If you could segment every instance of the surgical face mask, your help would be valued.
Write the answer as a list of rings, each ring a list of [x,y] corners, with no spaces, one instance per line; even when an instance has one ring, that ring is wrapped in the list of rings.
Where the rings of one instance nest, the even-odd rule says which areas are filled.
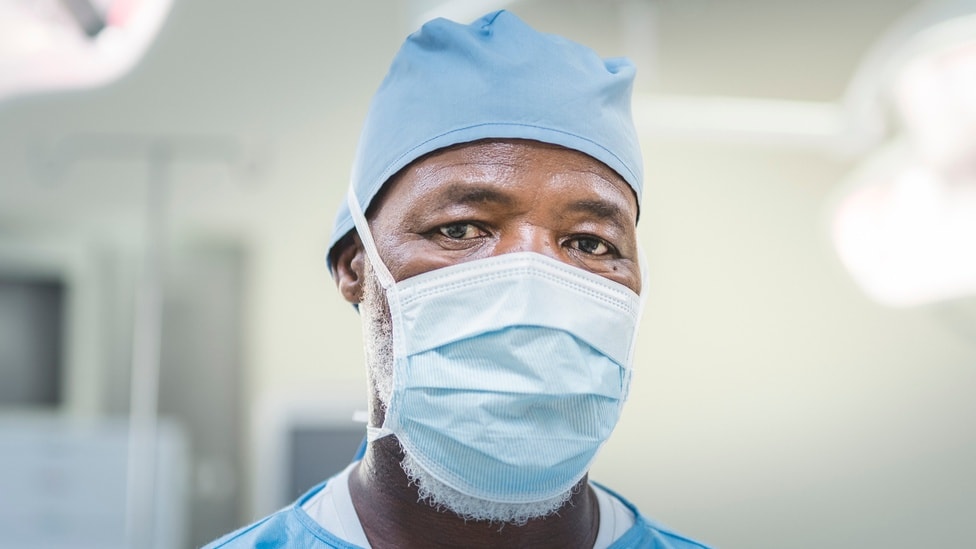
[[[632,358],[641,306],[640,297],[626,286],[533,252],[510,253],[442,268],[395,282],[378,255],[357,199],[350,193],[349,204],[363,245],[388,301],[393,329],[393,386],[382,427],[368,426],[369,441],[394,434],[407,454],[432,477],[462,494],[492,502],[529,503],[552,499],[569,491],[580,481],[617,422],[629,388]]]

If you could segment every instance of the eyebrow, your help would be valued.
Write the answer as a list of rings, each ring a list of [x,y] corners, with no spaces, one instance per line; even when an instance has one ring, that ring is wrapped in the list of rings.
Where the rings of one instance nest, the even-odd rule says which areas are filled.
[[[568,212],[586,214],[608,222],[612,223],[622,229],[628,226],[627,220],[627,216],[623,209],[616,204],[610,201],[595,199],[583,199],[571,203],[564,209]]]
[[[454,184],[430,198],[435,201],[443,201],[455,204],[480,205],[491,203],[503,206],[511,206],[515,204],[515,200],[507,194],[487,186],[460,184]],[[563,208],[564,213],[571,214],[583,214],[612,224],[622,230],[629,226],[627,212],[613,201],[596,198],[589,198],[571,202]]]
[[[509,206],[514,204],[514,200],[506,194],[488,187],[463,185],[456,184],[449,187],[437,196],[437,198],[460,204],[475,204],[494,203],[505,206]]]

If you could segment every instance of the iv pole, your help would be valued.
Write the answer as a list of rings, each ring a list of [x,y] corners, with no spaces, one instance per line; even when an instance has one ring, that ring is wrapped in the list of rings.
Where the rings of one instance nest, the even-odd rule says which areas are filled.
[[[165,235],[166,203],[170,182],[172,146],[162,141],[150,144],[147,152],[148,177],[145,201],[145,243],[136,295],[133,326],[130,389],[129,434],[127,469],[126,543],[129,548],[152,547],[154,536],[154,502],[156,474],[156,445],[158,425],[158,404],[163,308],[163,280]]]
[[[46,158],[46,166],[58,179],[68,166],[92,159],[110,159],[127,160],[136,157],[147,161],[147,181],[143,207],[145,215],[143,248],[135,298],[130,379],[129,441],[127,449],[125,538],[127,547],[138,549],[154,547],[155,534],[156,452],[164,290],[163,277],[166,260],[168,201],[172,187],[172,166],[175,161],[220,162],[237,169],[244,168],[244,175],[252,175],[262,166],[238,139],[224,136],[155,136],[120,134],[74,134],[59,140]]]

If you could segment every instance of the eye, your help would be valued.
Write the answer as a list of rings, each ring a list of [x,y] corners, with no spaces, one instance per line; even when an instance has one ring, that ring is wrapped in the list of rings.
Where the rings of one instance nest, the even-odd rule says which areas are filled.
[[[480,229],[471,223],[463,222],[457,222],[439,227],[438,230],[441,234],[451,239],[460,240],[475,238],[484,234]]]
[[[573,237],[569,242],[570,247],[590,255],[604,255],[611,252],[612,248],[605,242],[599,238],[588,236]]]

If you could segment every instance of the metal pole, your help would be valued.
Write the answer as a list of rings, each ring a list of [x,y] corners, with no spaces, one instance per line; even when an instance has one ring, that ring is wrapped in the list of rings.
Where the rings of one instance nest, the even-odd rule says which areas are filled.
[[[146,196],[146,214],[142,272],[136,298],[134,319],[130,397],[130,414],[127,475],[127,498],[126,537],[128,548],[137,549],[154,547],[157,418],[163,307],[163,275],[165,248],[165,219],[172,153],[171,147],[165,141],[156,141],[150,145],[148,160],[149,175]]]

